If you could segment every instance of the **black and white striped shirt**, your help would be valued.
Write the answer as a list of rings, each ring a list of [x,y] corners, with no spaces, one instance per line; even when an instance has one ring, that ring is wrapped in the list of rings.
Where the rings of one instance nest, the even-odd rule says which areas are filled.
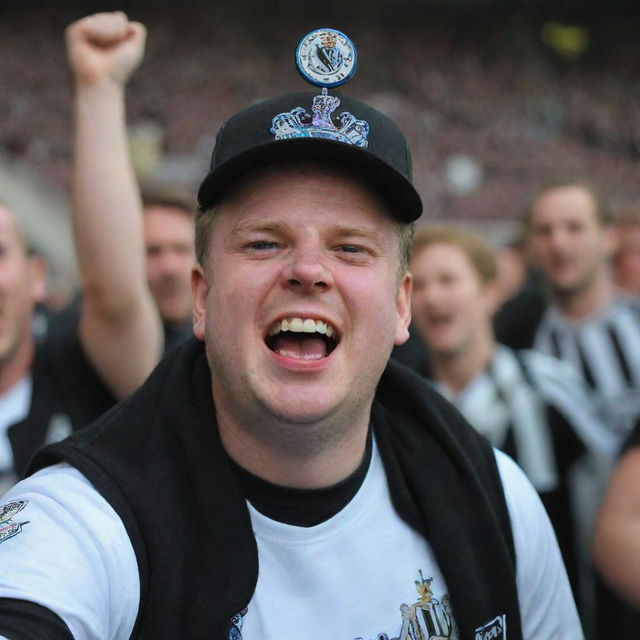
[[[572,461],[566,459],[568,449],[573,452],[568,456],[574,459],[578,449],[594,455],[611,456],[615,449],[615,440],[598,415],[585,385],[570,365],[547,355],[533,350],[514,351],[502,345],[498,345],[490,364],[484,372],[477,376],[461,391],[454,395],[437,385],[476,429],[491,441],[493,445],[514,456],[536,488],[541,492],[552,490],[559,484],[559,477]],[[561,437],[559,423],[567,433]],[[567,446],[570,440],[578,445]],[[556,419],[549,413],[551,408]]]
[[[555,307],[548,308],[536,333],[534,348],[571,363],[581,373],[590,389],[594,392],[593,399],[603,419],[616,435],[621,444],[640,416],[640,300],[629,298],[620,298],[609,305],[599,313],[580,323],[571,323]]]
[[[569,574],[576,589],[581,591],[583,582],[589,580],[589,562],[588,545],[592,523],[617,445],[617,440],[598,415],[587,386],[570,364],[535,350],[516,351],[498,344],[490,365],[455,396],[439,384],[435,384],[457,407],[474,428],[517,461],[541,496],[555,529]]]

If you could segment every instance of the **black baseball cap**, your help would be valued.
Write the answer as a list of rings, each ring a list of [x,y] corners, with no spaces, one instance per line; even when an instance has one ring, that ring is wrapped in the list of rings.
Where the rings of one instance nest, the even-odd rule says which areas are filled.
[[[197,200],[202,210],[209,208],[221,200],[225,189],[236,179],[254,169],[277,161],[318,160],[347,167],[361,174],[378,189],[389,204],[392,215],[406,224],[417,219],[422,214],[422,202],[412,183],[412,167],[410,151],[404,135],[392,120],[367,104],[333,92],[329,95],[340,98],[340,105],[334,120],[347,112],[355,118],[368,124],[367,147],[326,137],[294,137],[279,140],[271,130],[273,118],[281,114],[289,114],[292,110],[305,111],[310,118],[313,100],[319,92],[301,92],[259,102],[238,112],[227,120],[218,133],[212,155],[210,171],[200,186]]]

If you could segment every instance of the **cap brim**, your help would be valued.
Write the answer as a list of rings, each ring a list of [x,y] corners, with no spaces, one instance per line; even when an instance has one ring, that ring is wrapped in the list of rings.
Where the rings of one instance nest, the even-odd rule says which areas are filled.
[[[275,162],[318,160],[346,167],[360,174],[378,190],[385,200],[393,216],[402,222],[409,223],[419,218],[422,213],[422,203],[419,195],[411,183],[400,173],[388,164],[370,152],[358,147],[327,139],[315,138],[295,138],[286,140],[275,140],[252,148],[219,165],[207,175],[200,187],[198,194],[198,200],[201,207],[207,209],[219,202],[225,190],[233,181],[251,171]]]

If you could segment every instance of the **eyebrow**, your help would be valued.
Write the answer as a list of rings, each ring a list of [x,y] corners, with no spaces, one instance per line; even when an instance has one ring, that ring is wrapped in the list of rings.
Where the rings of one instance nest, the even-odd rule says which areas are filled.
[[[372,240],[380,244],[384,243],[384,234],[378,230],[370,227],[357,226],[338,223],[329,228],[330,233],[337,236],[359,238]]]
[[[241,235],[245,233],[258,232],[283,231],[290,227],[288,225],[276,220],[263,219],[265,220],[245,221],[241,221],[233,228],[231,232],[233,236]]]
[[[277,220],[263,219],[265,220],[243,221],[239,222],[232,230],[232,235],[237,236],[245,233],[258,232],[282,232],[290,229],[292,225]],[[371,239],[378,242],[383,242],[384,236],[381,232],[372,228],[345,224],[337,223],[328,228],[329,234],[345,237],[349,237]]]

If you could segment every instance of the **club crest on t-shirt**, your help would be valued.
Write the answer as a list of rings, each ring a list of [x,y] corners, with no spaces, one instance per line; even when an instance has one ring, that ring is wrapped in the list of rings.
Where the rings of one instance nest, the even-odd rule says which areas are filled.
[[[28,524],[28,521],[20,522],[15,522],[11,520],[27,505],[28,501],[24,500],[16,500],[0,506],[0,544],[9,539],[19,534],[22,530],[23,525]]]
[[[445,594],[438,598],[433,593],[432,586],[433,578],[424,578],[422,571],[419,571],[419,578],[414,583],[419,598],[411,604],[403,603],[399,606],[399,619],[400,633],[391,636],[383,632],[378,633],[373,640],[459,640],[459,632],[452,613],[449,596]],[[473,640],[506,640],[506,627],[503,615],[476,630],[476,634]],[[244,619],[248,609],[246,608],[231,619],[229,627],[228,640],[242,640],[242,630]],[[364,640],[362,636],[353,640]]]
[[[452,614],[449,596],[445,594],[440,598],[435,597],[431,586],[433,578],[424,578],[422,571],[419,571],[419,579],[414,581],[419,600],[410,605],[405,603],[400,604],[401,624],[400,633],[390,638],[386,633],[378,633],[374,640],[459,640],[457,626]],[[364,640],[361,636],[354,640]]]
[[[234,616],[231,620],[229,625],[228,640],[242,640],[242,636],[241,632],[243,624],[243,619],[249,609],[245,607],[244,609]]]

